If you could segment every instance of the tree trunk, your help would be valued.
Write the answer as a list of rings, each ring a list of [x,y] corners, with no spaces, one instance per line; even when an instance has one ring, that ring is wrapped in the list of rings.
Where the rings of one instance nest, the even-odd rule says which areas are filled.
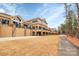
[[[78,25],[77,30],[78,30],[76,35],[77,37],[78,39],[79,37],[78,38],[79,33],[79,29],[78,31],[79,27],[79,4],[77,3],[76,2],[77,12],[77,19]]]

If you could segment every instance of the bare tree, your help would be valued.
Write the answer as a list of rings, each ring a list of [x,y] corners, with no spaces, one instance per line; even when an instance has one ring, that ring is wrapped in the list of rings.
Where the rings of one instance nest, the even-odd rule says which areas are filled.
[[[67,18],[68,10],[66,2],[65,4],[64,2],[66,14],[66,18]]]
[[[79,29],[79,5],[78,3],[76,3],[77,13],[77,24],[78,22],[77,30],[78,28]],[[78,30],[77,32],[77,36],[76,34],[77,38],[79,34],[79,30]]]

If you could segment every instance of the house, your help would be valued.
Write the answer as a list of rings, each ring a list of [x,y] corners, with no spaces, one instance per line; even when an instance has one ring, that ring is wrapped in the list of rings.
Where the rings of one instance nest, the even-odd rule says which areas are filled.
[[[48,27],[48,24],[44,18],[34,18],[30,20],[24,22],[24,24],[28,30],[29,27],[30,33],[31,31],[30,35],[37,36],[47,35],[51,32],[50,31]]]
[[[19,30],[17,30],[18,28],[23,28],[22,22],[23,22],[22,18],[20,16],[12,16],[8,14],[5,14],[5,13],[0,13],[0,37],[7,37],[7,36],[16,36],[16,34],[20,35],[20,34],[22,34],[22,33],[19,33]],[[20,30],[21,31],[21,30]],[[17,33],[18,32],[18,33]]]
[[[47,24],[46,19],[37,17],[38,18],[34,18],[26,21],[24,20],[19,16],[14,16],[3,13],[0,13],[0,37],[9,37],[22,36],[43,36],[48,35],[52,32],[48,26],[48,22]]]

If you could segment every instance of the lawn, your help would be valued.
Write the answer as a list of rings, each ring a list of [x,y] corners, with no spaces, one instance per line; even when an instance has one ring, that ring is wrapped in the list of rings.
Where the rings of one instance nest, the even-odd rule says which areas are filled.
[[[29,56],[40,56],[53,55],[57,55],[58,53],[58,48],[59,36],[57,35],[51,35],[49,36],[38,36],[34,38],[31,38],[27,39],[29,38],[25,39],[15,40],[4,41],[0,41],[0,55],[1,55],[8,56],[6,55],[10,56],[12,55],[13,56],[26,56],[24,55]],[[12,39],[14,39],[13,37]],[[0,40],[1,40],[1,39],[0,38]]]

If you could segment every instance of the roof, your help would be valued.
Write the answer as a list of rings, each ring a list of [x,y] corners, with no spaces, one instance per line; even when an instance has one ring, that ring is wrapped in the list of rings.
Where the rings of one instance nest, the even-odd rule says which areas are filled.
[[[12,16],[6,13],[1,13],[0,11],[0,15],[1,15]]]
[[[34,21],[40,20],[46,23],[47,25],[48,23],[47,24],[46,19],[37,17],[38,18],[34,18],[30,20],[25,21],[27,22]]]
[[[0,17],[9,18],[7,19],[12,19],[14,17],[6,13],[0,13]]]
[[[22,21],[23,20],[21,16],[14,16],[14,18],[16,18],[20,21]]]

